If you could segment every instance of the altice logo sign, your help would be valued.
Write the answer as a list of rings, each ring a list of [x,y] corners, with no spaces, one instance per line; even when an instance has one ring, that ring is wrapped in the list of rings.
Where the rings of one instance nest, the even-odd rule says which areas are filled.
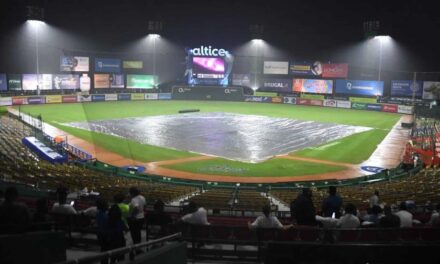
[[[210,46],[203,46],[203,45],[198,48],[194,48],[190,50],[190,54],[191,53],[196,56],[218,56],[223,57],[229,54],[229,53],[227,50],[223,49],[213,48]]]

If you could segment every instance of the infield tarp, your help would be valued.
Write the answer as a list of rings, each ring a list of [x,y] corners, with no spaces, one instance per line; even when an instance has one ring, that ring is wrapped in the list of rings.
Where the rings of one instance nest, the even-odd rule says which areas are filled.
[[[65,124],[73,127],[121,137],[136,141],[140,143],[181,150],[221,157],[228,159],[254,163],[261,162],[275,156],[322,144],[357,133],[369,130],[372,128],[308,121],[303,121],[284,118],[271,118],[262,116],[225,113],[193,113],[186,114],[103,120],[84,122],[77,122]]]

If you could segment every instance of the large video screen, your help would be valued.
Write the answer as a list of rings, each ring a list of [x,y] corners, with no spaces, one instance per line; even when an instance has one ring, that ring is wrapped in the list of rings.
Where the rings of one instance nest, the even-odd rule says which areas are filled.
[[[193,77],[201,79],[219,79],[224,78],[225,68],[225,63],[223,59],[222,58],[214,57],[193,57]]]
[[[294,79],[293,82],[293,91],[296,92],[310,93],[325,94],[332,94],[333,90],[333,82],[332,80],[312,79]]]

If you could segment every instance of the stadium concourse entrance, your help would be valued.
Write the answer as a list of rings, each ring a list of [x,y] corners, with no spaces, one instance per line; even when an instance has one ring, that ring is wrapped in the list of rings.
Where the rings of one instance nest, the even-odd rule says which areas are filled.
[[[217,86],[173,86],[172,89],[172,99],[177,100],[208,100],[231,101],[244,101],[244,92],[242,87],[237,87],[231,86],[227,87]]]

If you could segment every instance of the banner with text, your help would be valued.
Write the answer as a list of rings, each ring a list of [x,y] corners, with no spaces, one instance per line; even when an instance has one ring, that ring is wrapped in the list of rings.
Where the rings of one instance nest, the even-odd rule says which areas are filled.
[[[121,61],[120,59],[106,58],[95,58],[95,72],[101,72],[116,73],[120,73],[121,71]]]
[[[232,85],[241,86],[245,86],[250,87],[251,85],[251,78],[250,74],[233,74]]]
[[[333,90],[333,81],[331,80],[309,79],[294,79],[293,82],[293,91],[296,92],[309,93],[328,94],[332,94]]]
[[[41,90],[48,90],[52,89],[52,75],[50,74],[39,74],[41,75],[33,74],[23,74],[23,90],[37,90],[38,87]]]
[[[71,56],[61,56],[60,59],[60,71],[77,72],[88,72],[89,70],[89,57]]]
[[[342,64],[322,64],[322,77],[327,78],[347,78],[348,74],[348,64],[344,63]]]
[[[418,81],[414,82],[410,80],[394,80],[392,81],[391,82],[391,96],[400,97],[400,96],[405,97],[411,97],[413,96],[417,98],[421,98],[422,97],[423,89],[423,83],[422,81]]]
[[[8,74],[8,89],[11,90],[21,90],[22,88],[22,76],[19,74]]]
[[[263,73],[266,74],[273,74],[286,75],[288,74],[289,64],[287,61],[264,61],[264,68]]]
[[[61,89],[76,89],[80,88],[80,75],[76,74],[57,74],[59,75],[54,75],[53,82],[53,88],[58,90]]]
[[[149,89],[150,89],[154,88],[157,82],[157,76],[151,75],[132,75],[128,74],[127,77],[127,88]]]
[[[265,91],[282,92],[291,92],[292,88],[291,87],[291,79],[266,79],[264,80],[263,81],[263,87]]]
[[[320,76],[322,73],[322,66],[321,62],[317,61],[313,62],[305,61],[301,62],[295,61],[290,63],[290,68],[289,66],[290,74],[297,75],[299,75]]]
[[[128,61],[124,60],[123,63],[123,68],[126,69],[142,69],[143,67],[143,61]]]
[[[355,80],[336,80],[336,93],[343,94],[361,95],[366,96],[383,96],[384,81],[377,81]]]

